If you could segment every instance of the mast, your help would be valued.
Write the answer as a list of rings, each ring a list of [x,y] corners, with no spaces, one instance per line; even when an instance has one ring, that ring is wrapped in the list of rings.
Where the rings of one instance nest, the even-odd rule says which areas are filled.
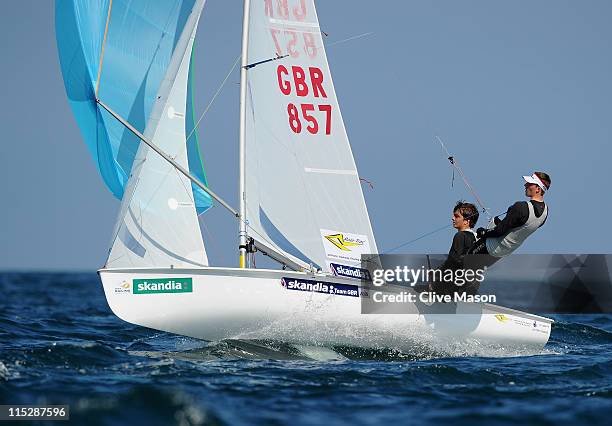
[[[240,268],[246,268],[247,229],[246,216],[246,112],[247,75],[248,55],[249,28],[250,12],[250,0],[244,0],[243,23],[241,66],[240,95],[239,153],[240,158],[239,161],[240,176],[239,181],[239,200],[240,204],[239,211],[240,218],[239,223],[239,264]]]

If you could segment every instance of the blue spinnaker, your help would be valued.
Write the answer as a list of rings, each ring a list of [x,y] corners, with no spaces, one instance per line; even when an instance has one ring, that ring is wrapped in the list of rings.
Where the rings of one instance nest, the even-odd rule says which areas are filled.
[[[186,21],[194,5],[194,0],[56,0],[55,8],[56,34],[59,56],[67,95],[85,141],[103,179],[110,191],[118,198],[122,197],[140,141],[129,131],[96,103],[96,87],[99,87],[97,96],[137,129],[143,133],[156,96]],[[205,180],[197,146],[197,139],[193,138],[197,147],[189,149],[190,165],[198,168],[191,171]],[[210,197],[201,195],[203,191],[194,194],[200,212],[211,205]],[[191,107],[191,96],[188,96],[186,107]],[[191,156],[198,154],[197,161]]]
[[[186,131],[186,144],[189,169],[192,174],[198,178],[198,180],[208,186],[204,166],[203,168],[202,160],[197,133],[194,129],[196,125],[193,89],[194,83],[194,62],[192,53],[190,65],[187,90],[186,109],[185,123]],[[198,215],[212,207],[213,201],[211,197],[204,191],[192,182],[191,186]]]

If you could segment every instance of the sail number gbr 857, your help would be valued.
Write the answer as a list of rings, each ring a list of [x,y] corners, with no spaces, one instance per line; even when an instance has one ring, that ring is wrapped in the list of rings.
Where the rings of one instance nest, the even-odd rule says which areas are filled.
[[[300,97],[312,96],[315,98],[328,98],[323,86],[323,73],[320,68],[314,67],[309,67],[305,69],[299,66],[291,66],[290,70],[284,65],[277,66],[277,75],[278,83],[281,93],[286,96],[294,94]],[[296,133],[301,133],[304,129],[311,134],[316,134],[324,132],[326,136],[331,134],[331,126],[332,106],[329,104],[324,104],[302,103],[297,105],[293,103],[288,103],[287,107],[288,121],[291,130]]]

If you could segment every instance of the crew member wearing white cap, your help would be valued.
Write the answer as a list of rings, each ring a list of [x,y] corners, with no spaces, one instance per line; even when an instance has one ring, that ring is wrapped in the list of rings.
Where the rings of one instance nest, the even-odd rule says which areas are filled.
[[[495,216],[494,221],[495,226],[489,229],[479,228],[477,232],[478,240],[470,251],[471,254],[480,254],[490,256],[485,263],[488,267],[501,258],[510,254],[518,248],[525,240],[529,236],[545,223],[548,213],[548,209],[543,198],[546,191],[550,188],[551,180],[549,175],[543,172],[535,172],[530,176],[523,176],[525,183],[525,194],[531,200],[517,202],[508,208],[506,215],[503,219]]]

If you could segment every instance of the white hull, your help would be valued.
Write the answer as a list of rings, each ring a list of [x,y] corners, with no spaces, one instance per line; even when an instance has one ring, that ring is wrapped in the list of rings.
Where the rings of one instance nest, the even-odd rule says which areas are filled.
[[[292,290],[282,287],[281,278],[320,280],[330,283],[360,285],[356,280],[286,271],[220,268],[176,269],[105,269],[99,271],[109,306],[118,317],[128,322],[155,329],[206,340],[215,341],[223,339],[268,339],[297,344],[412,350],[417,346],[443,350],[458,344],[471,343],[467,352],[480,353],[479,348],[486,347],[541,349],[549,339],[552,320],[545,318],[489,304],[459,303],[455,314],[440,313],[440,303],[432,307],[411,305],[415,314],[361,314],[361,297]],[[192,283],[191,292],[171,293],[134,294],[133,279],[173,279],[190,278]]]

